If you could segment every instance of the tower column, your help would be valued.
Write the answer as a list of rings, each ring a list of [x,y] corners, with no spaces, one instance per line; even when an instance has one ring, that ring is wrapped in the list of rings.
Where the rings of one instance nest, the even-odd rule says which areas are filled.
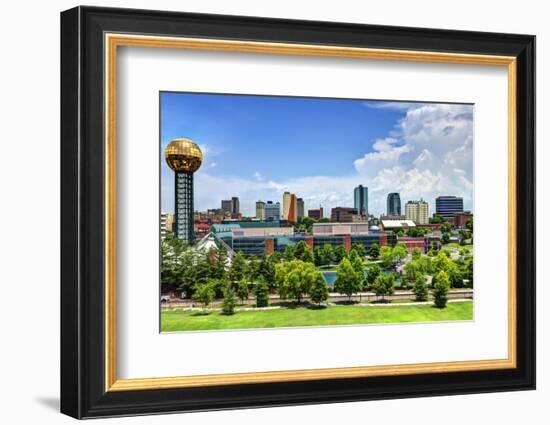
[[[194,223],[193,214],[194,210],[193,199],[193,173],[179,171],[175,173],[175,236],[191,245],[194,241],[194,233],[193,229]]]

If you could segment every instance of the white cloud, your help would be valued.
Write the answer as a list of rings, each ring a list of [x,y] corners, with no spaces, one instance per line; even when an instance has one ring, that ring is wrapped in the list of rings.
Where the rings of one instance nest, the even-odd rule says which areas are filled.
[[[264,181],[264,178],[260,172],[256,171],[254,174],[254,177],[256,181],[260,181],[258,182]]]
[[[369,187],[369,211],[375,214],[385,213],[387,193],[396,191],[400,193],[403,205],[409,200],[422,198],[430,203],[430,214],[435,211],[435,197],[442,195],[464,196],[465,208],[472,209],[473,183],[472,165],[473,159],[473,111],[472,106],[435,104],[387,103],[381,107],[405,110],[405,115],[386,136],[372,142],[372,151],[355,160],[348,176],[312,176],[275,181],[266,179],[260,172],[256,172],[248,179],[226,176],[212,176],[205,168],[196,174],[195,193],[196,207],[200,209],[219,207],[221,199],[226,199],[231,196],[240,196],[242,213],[253,214],[255,201],[260,200],[282,201],[282,193],[288,189],[304,199],[306,209],[318,208],[320,204],[325,208],[326,214],[330,214],[330,208],[338,206],[353,206],[353,188],[359,184]]]
[[[216,162],[212,162],[210,165],[211,168],[215,168],[217,165],[217,163]]]

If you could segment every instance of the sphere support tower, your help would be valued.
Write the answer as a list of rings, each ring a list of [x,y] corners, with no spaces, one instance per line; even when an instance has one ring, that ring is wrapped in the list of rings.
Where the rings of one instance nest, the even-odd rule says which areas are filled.
[[[189,244],[194,243],[194,234],[193,229],[194,223],[193,210],[194,212],[193,197],[193,173],[181,172],[175,172],[175,236]]]

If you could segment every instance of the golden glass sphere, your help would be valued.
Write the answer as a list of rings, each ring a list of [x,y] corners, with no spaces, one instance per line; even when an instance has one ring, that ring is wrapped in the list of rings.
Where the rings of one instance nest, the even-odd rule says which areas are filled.
[[[165,159],[169,167],[176,172],[194,172],[198,170],[202,164],[203,156],[201,151],[197,144],[192,141],[192,140],[184,138],[179,138],[171,141],[165,149]]]

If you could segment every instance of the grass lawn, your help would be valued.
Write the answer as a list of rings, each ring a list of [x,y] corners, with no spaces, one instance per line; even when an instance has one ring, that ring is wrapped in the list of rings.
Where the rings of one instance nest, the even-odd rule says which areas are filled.
[[[319,309],[306,307],[251,311],[238,311],[233,315],[227,316],[218,311],[205,312],[193,311],[162,311],[161,316],[161,332],[208,330],[264,328],[318,326],[385,323],[418,322],[461,320],[473,320],[473,301],[448,303],[446,309],[438,309],[430,305],[363,307],[359,306],[337,306]]]

